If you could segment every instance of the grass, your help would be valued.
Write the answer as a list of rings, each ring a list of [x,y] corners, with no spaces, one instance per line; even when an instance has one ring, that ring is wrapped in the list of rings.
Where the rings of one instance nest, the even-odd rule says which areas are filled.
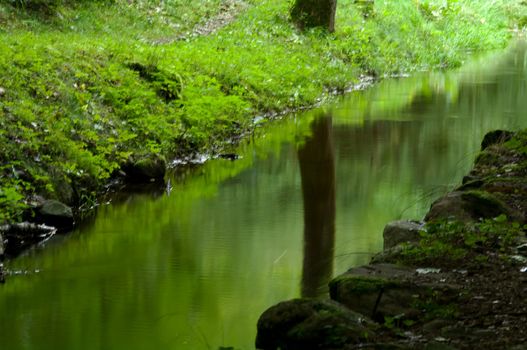
[[[291,3],[279,0],[248,0],[244,2],[212,0],[137,0],[131,1],[3,0],[0,4],[0,85],[4,92],[0,95],[0,222],[20,220],[28,197],[35,194],[58,199],[76,206],[94,198],[130,157],[159,153],[168,159],[200,152],[219,152],[254,128],[253,116],[310,106],[335,92],[344,91],[364,74],[380,76],[417,70],[459,66],[472,52],[500,48],[507,44],[512,26],[523,24],[526,11],[519,1],[448,0],[408,1],[376,1],[373,15],[366,21],[352,2],[339,2],[336,33],[329,34],[317,29],[301,33],[289,22],[288,11]],[[193,27],[207,25],[207,20],[232,8],[243,12],[232,23],[207,36],[193,36]]]

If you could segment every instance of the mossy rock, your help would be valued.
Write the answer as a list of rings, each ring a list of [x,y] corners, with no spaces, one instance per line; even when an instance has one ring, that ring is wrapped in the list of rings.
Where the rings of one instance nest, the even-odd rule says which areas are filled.
[[[388,223],[385,227],[383,231],[383,235],[384,249],[392,248],[401,243],[410,242],[415,242],[419,241],[420,237],[420,231],[424,224],[414,221],[403,220],[399,220]]]
[[[510,208],[503,202],[490,193],[485,191],[471,190],[469,191],[455,191],[450,193],[436,201],[432,205],[424,220],[428,222],[439,220],[458,220],[464,222],[472,222],[481,219],[490,219],[504,214],[511,219],[519,219],[520,215]]]
[[[416,269],[392,264],[372,264],[364,266],[353,268],[344,274],[330,281],[330,298],[355,311],[370,317],[374,320],[383,323],[386,317],[402,317],[406,319],[420,319],[423,315],[424,305],[432,304],[439,305],[450,301],[452,295],[456,295],[457,288],[453,286],[448,286],[441,282],[442,273],[435,273],[424,280],[416,277]]]
[[[47,200],[42,203],[42,205],[35,210],[35,221],[43,224],[57,228],[60,231],[64,231],[71,230],[74,225],[74,218],[72,208],[68,206],[61,202],[54,200]]]
[[[380,264],[376,265],[369,265],[351,269],[344,274],[332,280],[329,285],[331,299],[339,302],[351,309],[381,322],[387,316],[393,316],[404,314],[409,316],[417,314],[419,311],[413,307],[418,297],[428,295],[429,287],[419,286],[411,281],[416,271],[410,268],[402,267],[391,264]]]
[[[294,299],[276,305],[265,311],[259,319],[257,327],[256,348],[261,349],[342,349],[345,345],[356,344],[375,340],[378,327],[364,316],[354,312],[334,302],[328,300],[306,299]]]
[[[504,143],[510,140],[514,135],[514,133],[509,131],[503,130],[495,130],[488,132],[484,137],[481,144],[481,149],[482,151],[489,147],[489,146],[498,144],[499,145]]]
[[[123,170],[126,174],[126,179],[131,182],[136,183],[142,183],[156,181],[163,182],[166,171],[167,165],[165,158],[156,154],[150,154],[130,159],[123,167]]]

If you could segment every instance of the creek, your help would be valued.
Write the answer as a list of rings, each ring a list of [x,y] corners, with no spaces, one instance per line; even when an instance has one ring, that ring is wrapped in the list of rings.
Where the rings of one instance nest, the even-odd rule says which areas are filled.
[[[257,319],[264,310],[277,302],[300,296],[320,296],[325,294],[327,281],[351,267],[367,263],[373,254],[382,250],[382,229],[387,222],[399,219],[420,219],[435,199],[453,188],[470,169],[483,135],[493,129],[517,129],[527,127],[527,44],[521,40],[503,52],[489,54],[469,62],[460,70],[434,73],[422,73],[406,78],[387,79],[365,90],[353,92],[326,106],[278,120],[238,149],[239,160],[216,159],[202,166],[176,171],[171,178],[171,191],[156,189],[117,195],[109,204],[100,206],[95,217],[68,235],[57,237],[5,264],[11,274],[6,284],[0,286],[0,348],[7,349],[245,349],[253,349]]]

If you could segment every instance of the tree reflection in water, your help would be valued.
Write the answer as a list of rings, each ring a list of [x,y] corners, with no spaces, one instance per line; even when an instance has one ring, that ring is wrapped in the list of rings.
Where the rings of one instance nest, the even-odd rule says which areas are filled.
[[[322,116],[313,121],[312,127],[313,135],[298,149],[298,155],[301,173],[304,213],[304,254],[301,293],[303,297],[316,297],[326,293],[328,283],[332,276],[333,270],[333,260],[335,236],[335,168],[332,135],[332,120],[330,116]]]

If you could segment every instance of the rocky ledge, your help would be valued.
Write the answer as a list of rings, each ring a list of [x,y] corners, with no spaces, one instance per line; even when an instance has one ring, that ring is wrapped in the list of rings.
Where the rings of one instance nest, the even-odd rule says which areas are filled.
[[[375,256],[369,265],[353,268],[329,282],[330,300],[298,299],[283,302],[266,310],[259,319],[256,347],[262,349],[527,349],[527,304],[524,299],[527,292],[527,240],[525,235],[527,206],[527,131],[513,133],[505,131],[493,131],[486,135],[472,171],[464,177],[462,185],[433,203],[423,222],[403,221],[389,223],[384,230],[384,251]]]

